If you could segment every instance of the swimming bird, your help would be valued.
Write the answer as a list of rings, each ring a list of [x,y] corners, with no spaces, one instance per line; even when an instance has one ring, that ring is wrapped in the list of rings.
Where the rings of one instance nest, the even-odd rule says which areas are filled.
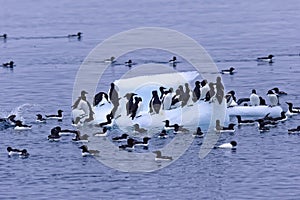
[[[98,156],[100,152],[101,151],[95,150],[89,150],[87,146],[85,145],[83,145],[79,147],[82,151],[82,155],[83,157],[90,156]]]
[[[10,157],[13,156],[17,155],[22,158],[26,158],[30,155],[27,151],[26,149],[21,149],[23,150],[18,149],[10,148],[12,147],[7,147],[8,156]]]
[[[289,129],[288,130],[289,135],[290,134],[299,133],[300,131],[300,126],[297,126],[297,128]]]
[[[81,39],[81,37],[82,33],[80,32],[76,33],[78,34],[70,34],[69,33],[68,38],[75,37],[77,37],[77,39]]]
[[[45,123],[46,121],[46,119],[41,116],[43,115],[40,114],[35,115],[37,116],[36,122],[41,123]]]
[[[163,139],[169,138],[168,137],[168,135],[166,130],[162,130],[160,134],[159,133],[158,138]]]
[[[258,123],[258,127],[261,128],[267,127],[267,128],[271,127],[275,127],[277,124],[277,122],[276,121],[272,121],[268,120],[259,119],[255,121],[259,122]]]
[[[23,125],[22,121],[18,120],[15,122],[15,126],[14,130],[31,130],[31,127],[33,126],[24,124]]]
[[[94,136],[99,137],[106,137],[108,135],[108,131],[107,127],[103,127],[102,132],[98,132],[94,134]]]
[[[130,151],[134,149],[134,139],[130,138],[128,139],[127,140],[127,144],[119,146],[119,149],[128,150]]]
[[[237,143],[236,141],[232,141],[229,143],[225,143],[221,145],[220,144],[217,148],[229,149],[234,150],[236,149]]]
[[[258,56],[257,61],[262,62],[267,62],[271,63],[274,61],[272,60],[274,56],[270,54],[271,55],[269,55],[266,57],[259,57]]]
[[[221,70],[221,73],[224,74],[228,74],[233,75],[234,73],[235,68],[233,67],[231,67],[228,69]]]
[[[253,89],[251,94],[250,97],[250,102],[252,106],[258,106],[260,103],[259,97],[256,93],[256,91],[257,90]]]
[[[149,105],[150,113],[154,113],[158,114],[160,110],[161,106],[161,102],[159,98],[158,94],[156,90],[152,91],[152,97],[149,103]]]
[[[7,34],[2,34],[4,35],[0,35],[0,38],[6,39],[7,38]]]
[[[170,62],[168,63],[173,64],[177,63],[177,59],[176,56],[172,56],[174,57],[168,61]]]
[[[189,130],[185,128],[182,127],[184,126],[179,126],[178,124],[174,124],[174,134],[181,133],[185,133],[189,132]]]
[[[45,115],[47,119],[53,119],[62,120],[63,118],[63,111],[59,109],[57,112],[59,114],[55,115],[56,114],[49,115]]]
[[[102,106],[106,104],[106,103],[110,103],[108,99],[108,94],[104,92],[100,92],[96,94],[94,98],[93,106],[99,106],[97,105]]]
[[[89,136],[87,134],[81,135],[80,131],[76,131],[75,133],[75,137],[71,139],[73,140],[71,141],[78,142],[88,142],[88,140]]]
[[[140,128],[139,124],[134,124],[133,126],[134,130],[133,131],[137,133],[143,133],[147,132],[147,130],[143,128]]]
[[[224,127],[220,125],[220,121],[218,120],[216,120],[216,125],[215,130],[220,133],[225,132],[235,132],[234,126],[236,125],[232,123],[231,123],[226,127]]]
[[[201,129],[202,128],[198,127],[195,133],[192,134],[192,136],[197,138],[201,138],[205,135],[204,134]]]
[[[147,147],[149,144],[149,140],[152,139],[148,137],[144,137],[143,140],[144,141],[134,141],[134,146],[140,146]]]
[[[169,161],[173,160],[171,156],[163,156],[161,152],[162,151],[156,150],[158,151],[153,151],[154,154],[156,154],[155,161]]]
[[[133,64],[132,60],[129,59],[129,60],[125,62],[125,66],[131,67]]]
[[[111,58],[107,59],[104,60],[104,62],[108,63],[112,63],[116,62],[115,57],[113,55]]]
[[[2,64],[3,67],[13,68],[14,66],[14,62],[12,61],[5,63]]]
[[[287,95],[287,93],[283,91],[280,91],[279,88],[275,87],[271,90],[273,90],[275,94],[279,96],[286,95]]]
[[[7,121],[12,125],[14,126],[17,120],[15,120],[16,116],[16,115],[13,114],[7,117]]]
[[[9,146],[10,147],[7,147],[8,156],[20,155],[22,151],[23,150],[17,149],[15,149]]]
[[[48,135],[48,140],[51,141],[59,141],[61,137],[59,134],[59,133],[61,130],[62,129],[58,126],[53,128],[52,128],[50,132],[50,135]]]
[[[254,120],[242,120],[240,115],[236,115],[238,121],[238,125],[251,125],[255,124],[256,121]]]
[[[272,107],[277,106],[279,103],[277,95],[275,94],[274,93],[272,90],[269,90],[267,93],[268,99],[269,97],[270,107]]]
[[[258,130],[261,132],[266,132],[270,131],[270,128],[268,127],[263,126],[259,126]]]
[[[267,114],[267,117],[265,119],[272,121],[274,121],[277,122],[275,121],[281,122],[285,121],[289,118],[286,116],[286,114],[283,110],[280,115],[280,117],[269,117]]]
[[[288,111],[286,113],[287,116],[290,116],[295,115],[299,113],[300,113],[300,107],[293,107],[293,103],[289,102],[286,102],[287,105],[288,103]]]
[[[124,133],[120,136],[119,136],[112,138],[113,141],[117,141],[120,142],[126,140],[127,140],[129,135],[125,133]]]
[[[164,128],[164,130],[170,130],[174,129],[175,125],[175,124],[170,125],[170,121],[168,120],[164,120],[163,122],[165,123]]]

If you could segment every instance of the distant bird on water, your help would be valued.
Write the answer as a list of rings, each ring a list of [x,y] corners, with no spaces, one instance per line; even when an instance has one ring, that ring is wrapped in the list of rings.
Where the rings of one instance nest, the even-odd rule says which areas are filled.
[[[273,62],[272,58],[275,57],[271,54],[266,57],[259,57],[258,56],[257,61],[262,62],[267,62],[272,63]]]

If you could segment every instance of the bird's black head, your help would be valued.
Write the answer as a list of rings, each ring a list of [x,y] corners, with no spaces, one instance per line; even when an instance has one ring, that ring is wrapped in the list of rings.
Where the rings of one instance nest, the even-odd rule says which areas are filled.
[[[230,143],[233,147],[237,146],[237,142],[235,141],[231,141]]]

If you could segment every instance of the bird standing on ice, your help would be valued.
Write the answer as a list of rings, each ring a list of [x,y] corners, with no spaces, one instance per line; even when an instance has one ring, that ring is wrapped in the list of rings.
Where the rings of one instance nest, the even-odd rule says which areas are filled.
[[[260,105],[260,101],[259,97],[256,93],[256,90],[254,89],[253,88],[252,93],[250,96],[250,102],[252,106],[256,106]]]

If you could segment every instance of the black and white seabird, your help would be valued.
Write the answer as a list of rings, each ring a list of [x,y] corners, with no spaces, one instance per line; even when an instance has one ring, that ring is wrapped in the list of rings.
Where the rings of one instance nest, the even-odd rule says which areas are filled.
[[[59,109],[57,112],[58,114],[49,115],[45,115],[47,119],[53,119],[62,120],[63,118],[63,111]]]
[[[232,123],[230,123],[227,127],[221,126],[220,121],[221,120],[216,120],[216,125],[215,130],[220,133],[224,132],[228,132],[230,133],[235,132],[234,126],[236,125]]]
[[[73,140],[71,141],[78,142],[88,142],[89,135],[86,134],[82,135],[81,135],[80,131],[75,131],[74,134],[75,132],[75,137],[71,139]]]
[[[275,94],[279,96],[286,95],[287,95],[287,93],[283,91],[280,91],[279,88],[275,87],[271,90],[273,90]]]
[[[127,140],[127,144],[119,146],[119,149],[128,150],[130,151],[134,149],[134,139],[130,138],[128,139]]]
[[[162,109],[165,110],[169,110],[171,109],[172,101],[172,88],[171,88],[167,91],[163,91],[165,92],[164,96],[162,100],[162,107],[163,105]]]
[[[168,137],[168,135],[166,130],[165,129],[160,132],[162,133],[159,133],[158,138],[163,139],[169,138]]]
[[[273,107],[278,105],[279,103],[277,95],[271,90],[270,89],[267,93],[268,99],[269,97],[270,106]]]
[[[53,128],[52,128],[50,132],[50,135],[48,135],[48,140],[51,141],[59,141],[61,137],[59,133],[60,133],[61,129],[62,128],[58,126]]]
[[[5,40],[7,38],[7,34],[4,33],[3,35],[0,35],[0,38],[3,38]]]
[[[171,161],[174,159],[170,156],[163,156],[161,152],[162,151],[156,150],[158,151],[153,151],[154,154],[156,154],[155,161]]]
[[[198,128],[197,126],[197,129],[195,133],[194,132],[192,136],[196,138],[201,138],[205,135],[204,134],[199,126]]]
[[[289,134],[300,133],[300,126],[296,126],[298,127],[292,129],[288,129],[288,132]]]
[[[250,97],[250,102],[252,106],[259,106],[260,105],[260,101],[259,97],[256,93],[256,91],[257,90],[253,89],[251,94]]]
[[[95,95],[94,99],[93,106],[102,106],[107,103],[110,103],[108,98],[108,94],[104,92],[99,92],[99,93]]]
[[[95,150],[89,150],[87,146],[85,145],[83,145],[79,147],[82,151],[82,155],[83,157],[90,156],[98,156],[100,152],[101,151]]]
[[[128,93],[126,94],[125,94],[124,98],[125,98],[129,101],[126,103],[126,107],[127,115],[130,115],[132,113],[132,109],[134,102],[134,96],[138,94],[132,93]]]
[[[184,127],[177,124],[174,124],[174,134],[181,133],[185,133],[189,132],[189,130],[185,128],[182,128]]]
[[[133,126],[134,130],[133,131],[137,133],[143,133],[147,132],[147,129],[141,128],[139,124],[134,124]]]
[[[149,140],[152,139],[148,137],[144,137],[143,140],[144,141],[134,141],[134,146],[140,146],[147,147],[149,144]]]
[[[29,154],[26,149],[21,149],[23,150],[13,148],[11,147],[7,147],[8,156],[10,157],[13,156],[18,156],[22,158],[26,158],[30,155]]]
[[[99,137],[106,137],[108,135],[108,131],[107,127],[103,127],[102,132],[98,132],[94,134],[94,136]]]
[[[236,115],[238,123],[238,125],[251,125],[255,124],[256,121],[254,120],[242,120],[241,116],[240,115]]]
[[[125,62],[125,66],[131,67],[133,64],[132,60],[130,58],[129,60]]]
[[[14,66],[14,62],[12,61],[5,63],[2,64],[3,67],[13,68]]]
[[[300,107],[294,107],[293,104],[294,103],[288,102],[285,103],[288,105],[288,111],[286,113],[287,116],[290,116],[295,115],[299,113],[300,113]]]
[[[155,90],[156,91],[152,91],[152,97],[149,104],[150,113],[154,113],[158,114],[160,110],[161,106],[161,102],[158,95],[157,91]]]
[[[201,88],[200,81],[196,81],[195,84],[195,86],[193,90],[193,99],[192,97],[193,102],[197,102],[200,98],[201,94]]]
[[[41,116],[43,115],[40,114],[35,115],[37,116],[36,122],[41,123],[45,123],[46,121],[46,119]]]
[[[115,115],[119,105],[119,100],[120,100],[118,92],[118,90],[117,86],[113,83],[111,83],[111,86],[108,93],[110,102],[113,104],[113,108],[111,112],[111,113],[113,117],[117,117]]]
[[[232,141],[229,143],[225,143],[221,145],[220,145],[216,148],[228,149],[235,150],[237,145],[237,142],[236,141]]]
[[[274,56],[270,54],[271,55],[269,55],[266,57],[259,57],[258,56],[257,61],[262,62],[267,62],[271,63],[274,61],[272,60]]]
[[[30,130],[32,126],[30,125],[23,124],[22,121],[18,120],[15,121],[15,126],[14,130]]]
[[[221,73],[224,74],[228,74],[233,75],[234,73],[235,68],[233,67],[231,67],[228,69],[221,70]]]
[[[82,33],[80,32],[76,33],[78,34],[70,34],[69,33],[68,38],[77,37],[77,39],[81,39],[81,37]]]
[[[113,117],[112,114],[108,114],[107,116],[106,114],[106,120],[108,121],[99,123],[100,128],[101,127],[105,127],[106,125],[106,127],[110,126],[108,127],[112,126],[112,121]]]
[[[122,142],[121,141],[127,140],[129,135],[125,133],[124,132],[121,136],[114,137],[113,136],[112,141]]]

